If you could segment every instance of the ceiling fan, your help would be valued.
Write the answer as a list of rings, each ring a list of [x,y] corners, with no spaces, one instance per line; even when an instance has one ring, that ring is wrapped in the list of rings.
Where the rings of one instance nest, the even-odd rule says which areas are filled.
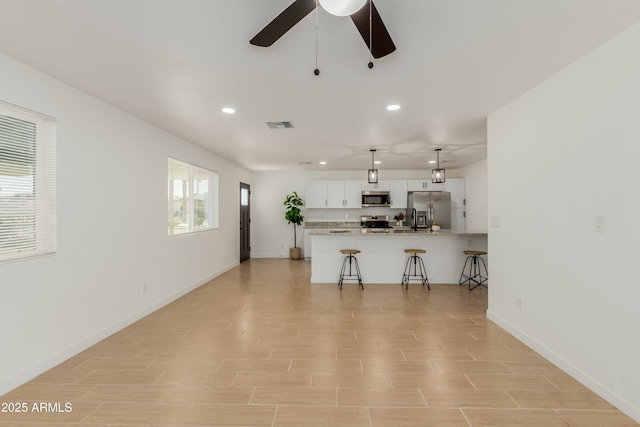
[[[380,58],[394,52],[396,48],[372,0],[319,0],[321,7],[333,15],[342,16],[350,16],[374,58]],[[250,44],[263,47],[269,47],[306,16],[317,8],[317,0],[296,0],[275,18],[256,35],[250,40]]]

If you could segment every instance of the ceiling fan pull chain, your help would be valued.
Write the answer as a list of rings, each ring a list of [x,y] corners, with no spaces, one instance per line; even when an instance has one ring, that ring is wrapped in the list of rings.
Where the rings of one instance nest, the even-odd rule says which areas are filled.
[[[315,50],[316,50],[314,75],[319,77],[320,71],[318,67],[318,0],[316,0],[316,6],[315,13],[316,17],[315,38]]]
[[[375,66],[374,65],[372,61],[372,0],[369,0],[369,50],[370,56],[369,58],[370,60],[368,64],[368,68],[371,69]]]

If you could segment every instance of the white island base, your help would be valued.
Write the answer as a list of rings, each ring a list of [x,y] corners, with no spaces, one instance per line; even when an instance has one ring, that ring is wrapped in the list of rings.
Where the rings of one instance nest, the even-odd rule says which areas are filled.
[[[344,233],[333,233],[325,231],[315,231],[310,234],[312,247],[311,270],[311,283],[338,283],[340,271],[344,257],[340,252],[341,249],[358,249],[362,251],[357,256],[364,284],[380,284],[401,283],[404,268],[409,255],[403,249],[423,249],[427,252],[421,255],[427,268],[428,279],[431,284],[458,284],[466,257],[463,250],[474,250],[487,251],[487,233],[451,233],[447,232],[431,233],[362,233],[355,231]],[[344,281],[347,286],[352,281]],[[419,285],[419,281],[411,282]]]

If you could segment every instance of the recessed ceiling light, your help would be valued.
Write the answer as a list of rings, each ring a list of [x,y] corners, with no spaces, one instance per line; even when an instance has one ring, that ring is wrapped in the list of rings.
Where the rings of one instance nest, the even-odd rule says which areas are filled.
[[[434,160],[429,160],[428,163],[430,164],[434,164],[437,162]]]
[[[233,108],[229,107],[224,107],[223,109],[222,107],[222,112],[226,113],[227,114],[233,114],[237,111]]]
[[[373,164],[381,164],[381,161],[377,160],[373,162],[375,163]]]
[[[319,164],[321,165],[325,165],[328,163],[325,161],[320,161]]]
[[[385,107],[390,111],[395,111],[400,109],[400,105],[396,104],[392,104]]]

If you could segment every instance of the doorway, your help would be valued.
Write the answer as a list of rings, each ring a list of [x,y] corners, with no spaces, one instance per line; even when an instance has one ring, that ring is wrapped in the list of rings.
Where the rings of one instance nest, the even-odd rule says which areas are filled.
[[[250,185],[241,182],[240,185],[240,263],[250,258],[250,204]]]

